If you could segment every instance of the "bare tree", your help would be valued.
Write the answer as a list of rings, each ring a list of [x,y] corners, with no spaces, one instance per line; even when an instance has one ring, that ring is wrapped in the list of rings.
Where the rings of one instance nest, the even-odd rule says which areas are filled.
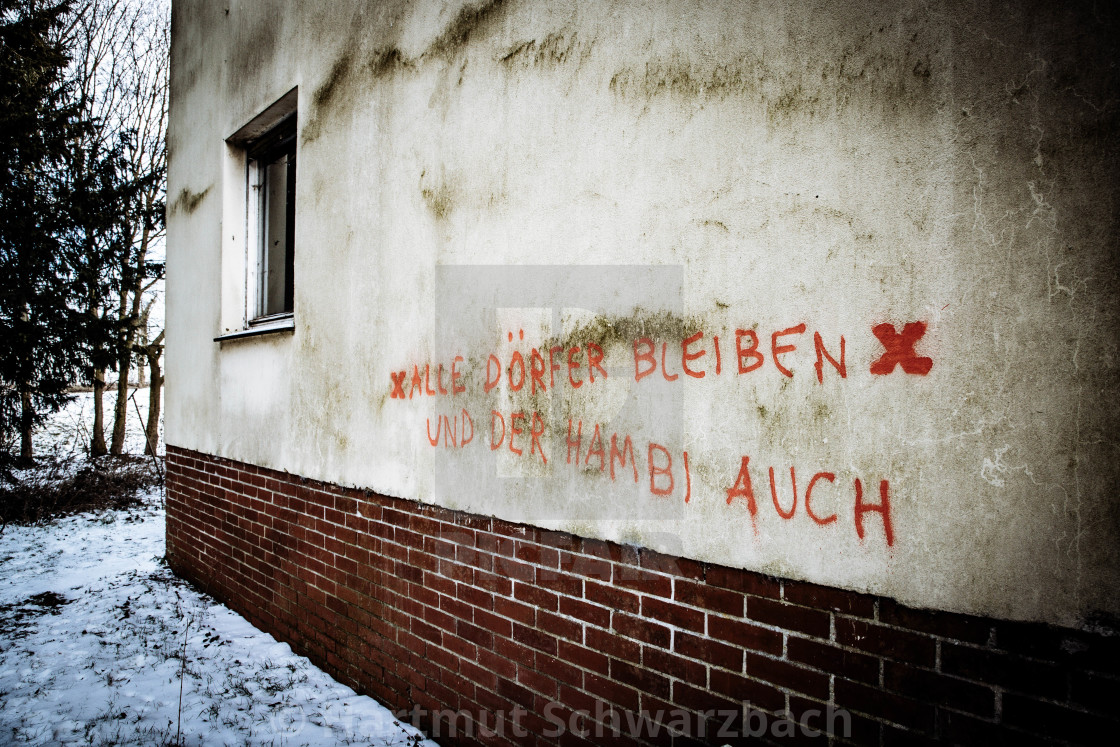
[[[166,167],[166,134],[169,37],[169,8],[166,2],[151,3],[140,0],[88,0],[75,16],[73,26],[73,65],[82,106],[99,125],[95,136],[101,147],[120,147],[127,179],[134,187],[112,230],[99,240],[115,242],[106,274],[111,289],[106,298],[90,298],[89,313],[116,326],[118,333],[111,351],[95,357],[91,374],[95,402],[91,455],[122,454],[124,447],[129,375],[134,358],[157,366],[163,345],[147,343],[145,310],[159,291],[163,275],[162,249]],[[108,366],[118,371],[111,444],[105,449],[103,397]],[[156,401],[157,434],[162,377],[155,376],[149,398]]]
[[[122,92],[116,82],[119,78],[118,69],[123,63],[130,30],[129,17],[119,0],[109,2],[96,0],[78,5],[72,18],[69,33],[69,45],[79,107],[94,124],[83,147],[88,151],[93,152],[110,147],[120,123],[117,113]],[[96,348],[91,356],[90,378],[93,387],[94,413],[90,450],[92,457],[109,453],[104,436],[104,413],[103,396],[106,385],[106,367],[115,364],[116,357],[109,345]],[[95,269],[100,283],[89,283],[85,310],[92,323],[112,324],[111,295],[113,284],[109,276],[110,267],[100,266]],[[89,231],[84,235],[85,245],[82,249],[88,258],[115,254],[106,244],[111,240],[107,231]]]
[[[169,30],[169,17],[156,6],[146,5],[137,13],[133,41],[126,53],[126,73],[120,78],[124,91],[122,113],[135,136],[126,156],[134,179],[143,184],[131,209],[122,219],[126,234],[132,238],[133,251],[130,263],[121,275],[119,315],[123,331],[118,368],[119,372],[111,452],[118,455],[123,451],[127,413],[128,375],[139,330],[144,297],[162,281],[164,270],[163,261],[154,261],[153,248],[163,240],[166,167],[166,143]],[[160,391],[159,377],[152,384],[157,398]],[[145,356],[151,361],[151,355],[145,350]]]

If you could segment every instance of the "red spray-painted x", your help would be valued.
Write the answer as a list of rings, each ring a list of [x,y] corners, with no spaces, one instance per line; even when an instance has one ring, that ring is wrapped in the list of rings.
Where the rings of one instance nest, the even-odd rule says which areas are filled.
[[[924,336],[926,329],[925,322],[910,322],[905,325],[900,335],[891,323],[883,323],[873,327],[872,331],[882,344],[886,350],[880,358],[871,364],[870,370],[872,374],[884,375],[889,374],[894,370],[896,365],[900,365],[907,374],[926,375],[932,369],[932,358],[915,355],[914,347],[918,340]]]
[[[407,373],[405,370],[398,373],[394,372],[389,372],[393,383],[390,398],[396,398],[405,399],[403,388],[404,383]]]

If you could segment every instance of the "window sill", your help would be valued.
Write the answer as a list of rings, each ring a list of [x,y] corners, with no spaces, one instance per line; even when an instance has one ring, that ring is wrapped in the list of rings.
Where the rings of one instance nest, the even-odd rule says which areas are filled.
[[[220,343],[264,335],[280,333],[293,333],[295,328],[294,321],[294,315],[276,316],[261,320],[251,321],[248,329],[227,333],[213,338],[215,342]]]

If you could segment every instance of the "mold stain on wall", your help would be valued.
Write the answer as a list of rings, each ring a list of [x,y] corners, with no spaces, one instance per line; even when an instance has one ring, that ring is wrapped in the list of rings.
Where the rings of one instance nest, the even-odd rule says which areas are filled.
[[[174,201],[172,203],[169,212],[177,212],[181,211],[190,214],[196,211],[212,189],[212,185],[199,192],[193,192],[186,188],[181,189]]]
[[[442,220],[447,218],[452,209],[453,205],[451,190],[446,184],[442,182],[433,187],[425,187],[421,189],[421,193],[428,207],[435,217]]]
[[[933,80],[937,79],[933,55],[917,32],[902,49],[893,48],[881,37],[886,26],[848,44],[834,54],[805,54],[803,68],[797,69],[771,63],[763,52],[727,57],[687,55],[677,52],[618,69],[609,80],[608,90],[623,100],[650,101],[661,98],[709,101],[740,97],[761,104],[771,125],[786,123],[796,117],[810,118],[843,113],[852,108],[877,110],[886,113],[925,112],[933,94]]]
[[[436,56],[449,59],[470,41],[472,34],[476,32],[485,32],[492,23],[494,23],[505,5],[505,0],[488,0],[478,5],[467,5],[460,10],[452,21],[421,56]]]
[[[283,47],[281,41],[282,19],[277,17],[259,18],[255,24],[247,23],[245,19],[256,14],[227,10],[224,16],[228,27],[233,29],[234,43],[230,44],[230,54],[228,66],[226,70],[227,79],[236,82],[236,85],[245,85],[245,81],[254,79],[264,71],[272,67],[272,60]]]
[[[487,32],[493,28],[506,5],[506,0],[490,0],[477,5],[468,5],[460,9],[450,22],[419,55],[410,57],[395,44],[380,45],[371,52],[362,52],[363,43],[359,37],[352,36],[331,67],[325,79],[315,91],[312,100],[313,106],[302,136],[303,144],[313,143],[322,133],[323,119],[340,108],[340,102],[353,99],[352,89],[373,83],[400,71],[416,68],[429,60],[437,59],[450,61],[476,36]]]
[[[555,32],[547,35],[541,40],[531,39],[520,42],[510,47],[496,59],[507,69],[537,67],[541,68],[561,66],[573,58],[584,59],[590,51],[591,44],[580,41],[577,32]]]
[[[351,68],[353,63],[351,53],[347,50],[336,60],[326,78],[315,91],[312,97],[312,104],[317,109],[324,109],[331,105],[347,77],[351,74]]]
[[[684,339],[705,327],[705,319],[697,315],[681,315],[670,311],[660,310],[655,311],[637,307],[632,313],[625,315],[598,315],[584,323],[577,325],[562,336],[546,341],[547,346],[558,345],[566,348],[578,345],[585,347],[590,343],[599,345],[604,350],[617,345],[629,346],[636,338],[647,337],[656,341],[677,341]]]

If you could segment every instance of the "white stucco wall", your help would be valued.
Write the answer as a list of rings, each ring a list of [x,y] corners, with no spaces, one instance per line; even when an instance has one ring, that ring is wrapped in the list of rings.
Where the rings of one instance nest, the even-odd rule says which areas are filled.
[[[673,2],[594,3],[254,2],[174,3],[168,230],[167,443],[348,485],[791,577],[892,596],[919,606],[1076,625],[1120,614],[1117,480],[1116,51],[1110,26],[1087,10],[948,4]],[[294,332],[218,344],[212,338],[243,323],[245,166],[224,140],[293,88],[298,88],[299,137]],[[508,366],[514,351],[580,345],[585,378],[587,343],[603,347],[608,377],[573,389],[565,362],[547,396],[484,387],[489,354]],[[925,323],[912,354],[932,360],[928,374],[870,371],[885,349],[871,328]],[[587,451],[596,421],[605,435],[632,436],[640,480],[612,478]],[[526,412],[521,456],[491,445],[493,412]],[[466,392],[436,397],[412,391],[413,370],[446,377],[457,355]],[[667,349],[666,369],[635,382],[634,339],[647,336]],[[432,446],[428,435],[466,409],[476,434],[465,447]],[[887,480],[893,536],[889,546],[881,513],[863,512],[864,538],[856,532],[855,480],[873,505]],[[673,457],[674,492],[650,494],[649,443]],[[756,330],[764,363],[738,374],[735,329]],[[845,377],[826,361],[817,380],[814,331],[834,358],[845,338]],[[584,427],[579,469],[566,460],[569,417]],[[798,505],[785,520],[772,501],[768,469],[774,469],[780,509],[790,510],[790,466],[796,469]],[[756,511],[732,489],[747,455]],[[704,333],[689,349],[704,379],[683,375],[681,340]],[[771,334],[803,324],[806,332],[778,338],[787,377],[773,363]],[[533,412],[544,425],[540,453],[529,450]],[[815,476],[813,502],[820,524],[805,511],[805,488]],[[403,399],[393,396],[393,376],[404,371]]]

